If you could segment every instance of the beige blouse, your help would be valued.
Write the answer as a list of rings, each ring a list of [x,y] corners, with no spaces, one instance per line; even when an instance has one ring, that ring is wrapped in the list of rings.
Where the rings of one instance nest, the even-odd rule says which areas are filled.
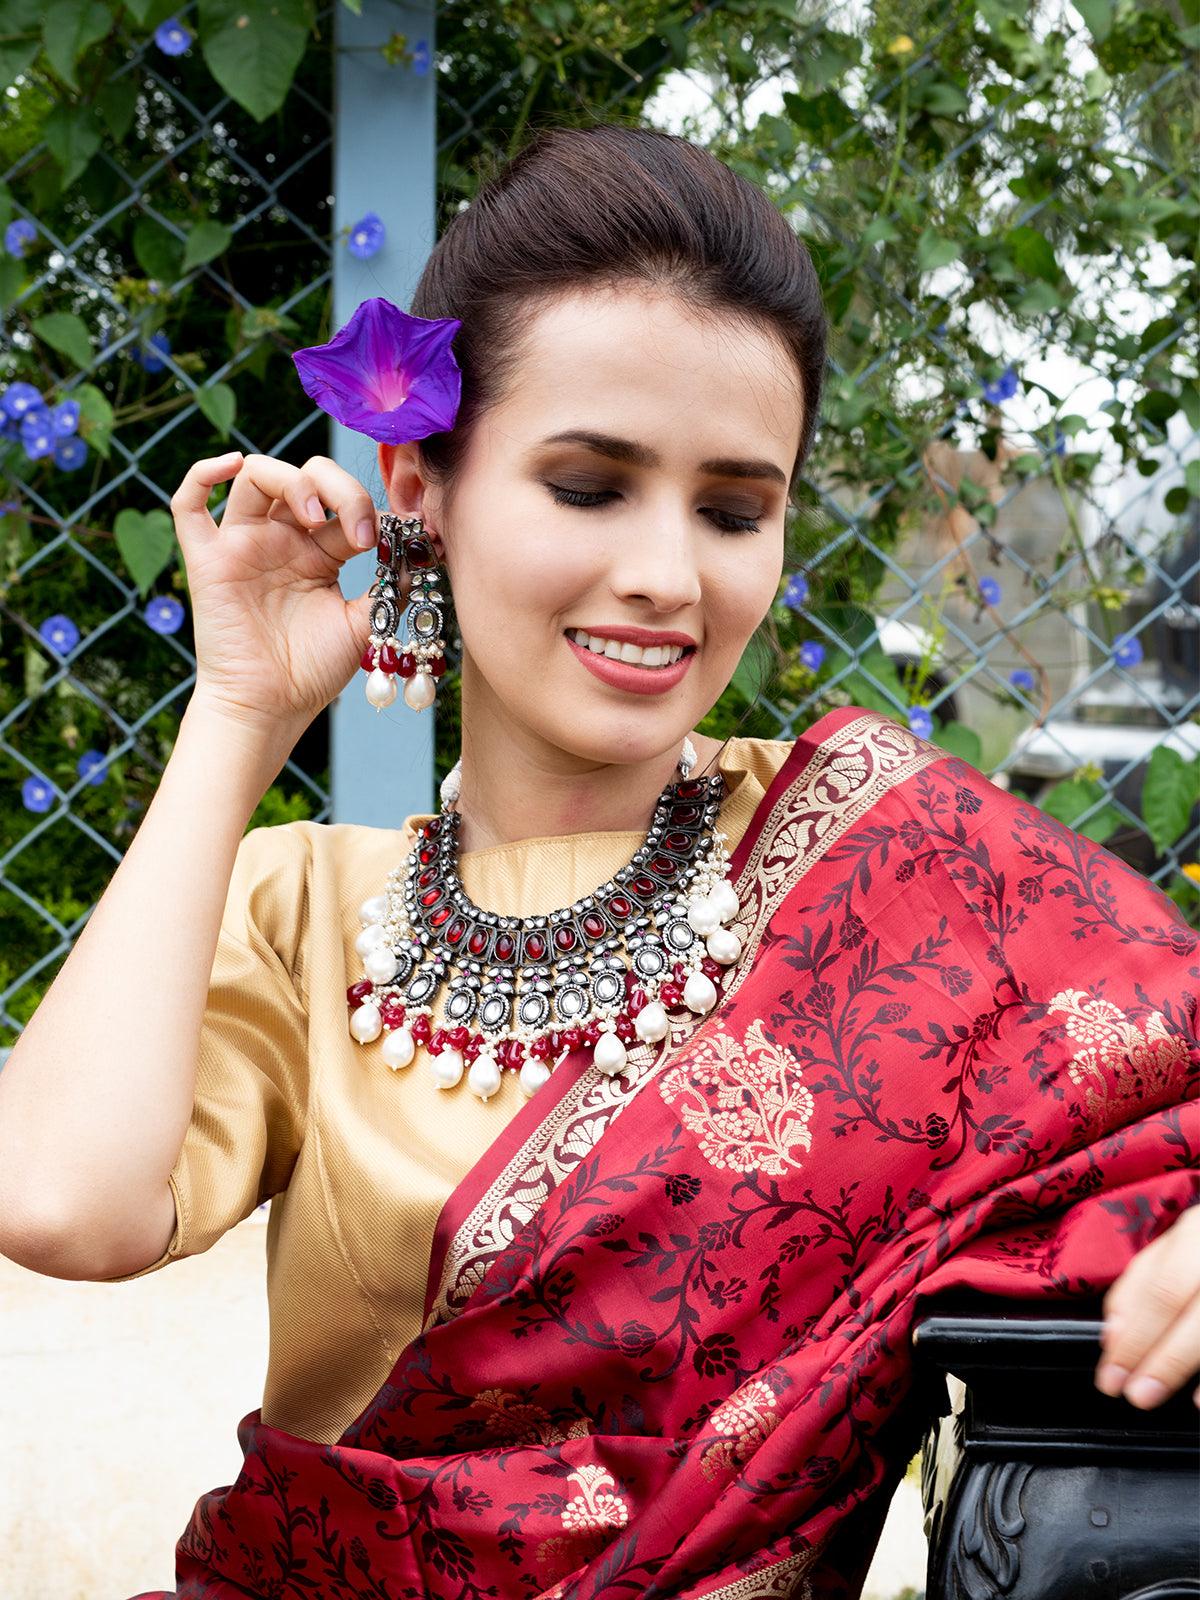
[[[222,921],[202,1028],[193,1113],[170,1183],[178,1215],[175,1235],[163,1257],[122,1282],[210,1248],[226,1231],[271,1197],[267,1236],[269,1359],[261,1416],[273,1427],[316,1441],[332,1443],[365,1408],[421,1326],[426,1276],[437,1218],[445,1200],[525,1100],[514,1073],[506,1072],[498,1093],[484,1103],[462,1082],[450,1091],[437,1088],[421,1050],[411,1066],[395,1073],[382,1061],[378,1042],[361,1046],[349,1032],[346,987],[363,975],[355,947],[361,902],[384,891],[388,872],[408,854],[418,817],[399,830],[301,821],[250,830],[240,843]],[[465,890],[477,903],[509,915],[545,914],[590,892],[630,859],[644,835],[621,831],[529,840],[463,854],[459,867]],[[729,788],[720,823],[733,850],[791,747],[779,741],[735,739],[726,744],[718,761]]]

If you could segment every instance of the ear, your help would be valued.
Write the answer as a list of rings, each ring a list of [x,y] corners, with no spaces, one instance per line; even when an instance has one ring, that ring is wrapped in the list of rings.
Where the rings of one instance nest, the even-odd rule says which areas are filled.
[[[389,508],[398,515],[419,516],[425,521],[426,529],[438,553],[442,552],[436,496],[427,497],[428,486],[422,471],[416,442],[402,442],[397,444],[379,443],[379,467]]]

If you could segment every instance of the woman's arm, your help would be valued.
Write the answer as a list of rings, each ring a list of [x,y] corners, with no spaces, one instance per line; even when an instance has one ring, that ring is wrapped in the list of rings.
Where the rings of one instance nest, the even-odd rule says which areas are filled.
[[[0,1253],[33,1270],[64,1278],[102,1278],[136,1270],[164,1253],[175,1229],[175,1209],[167,1181],[189,1126],[206,995],[234,861],[249,819],[303,730],[289,725],[251,727],[193,695],[159,787],[136,837],[0,1074]]]

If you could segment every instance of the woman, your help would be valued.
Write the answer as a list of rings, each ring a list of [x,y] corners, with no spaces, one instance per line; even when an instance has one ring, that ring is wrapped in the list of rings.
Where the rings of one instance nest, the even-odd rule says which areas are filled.
[[[409,818],[402,832],[300,823],[250,832],[238,846],[202,1022],[193,1112],[171,1179],[176,1232],[150,1271],[201,1248],[270,1195],[271,1364],[262,1408],[243,1419],[238,1482],[202,1497],[176,1550],[178,1596],[726,1597],[858,1594],[893,1489],[927,1421],[911,1382],[910,1334],[922,1300],[957,1286],[1040,1300],[1100,1293],[1125,1315],[1110,1352],[1132,1370],[1148,1353],[1174,1388],[1200,1364],[1192,1314],[1154,1312],[1150,1291],[1194,1241],[1196,939],[1158,892],[1101,850],[887,719],[850,707],[827,714],[791,745],[697,734],[778,591],[786,508],[816,425],[825,344],[818,288],[805,251],[767,199],[692,144],[648,131],[603,126],[542,134],[449,226],[422,275],[413,313],[456,320],[463,403],[452,428],[380,447],[389,505],[444,560],[463,642],[463,748],[459,794],[439,823]],[[378,594],[342,603],[335,575],[370,504],[360,484],[323,457],[300,469],[256,457],[193,466],[174,502],[197,614],[196,726],[232,730],[265,771],[359,665]],[[480,972],[446,942],[460,912],[464,939],[490,940]],[[213,484],[236,477],[219,532],[204,509]],[[574,982],[588,1006],[572,1029],[566,995]],[[400,961],[407,1007],[389,992]],[[565,929],[579,947],[543,951]],[[505,1026],[480,1022],[489,997]]]

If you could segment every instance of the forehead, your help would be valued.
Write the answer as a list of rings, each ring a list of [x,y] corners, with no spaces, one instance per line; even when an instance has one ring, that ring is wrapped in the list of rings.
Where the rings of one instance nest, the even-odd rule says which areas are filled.
[[[637,437],[669,433],[698,455],[727,453],[734,443],[778,456],[785,473],[790,472],[799,437],[802,407],[799,373],[781,337],[767,323],[731,312],[692,307],[672,295],[640,285],[566,292],[537,309],[523,329],[512,379],[493,419],[505,431],[524,439],[566,426],[605,428]]]

